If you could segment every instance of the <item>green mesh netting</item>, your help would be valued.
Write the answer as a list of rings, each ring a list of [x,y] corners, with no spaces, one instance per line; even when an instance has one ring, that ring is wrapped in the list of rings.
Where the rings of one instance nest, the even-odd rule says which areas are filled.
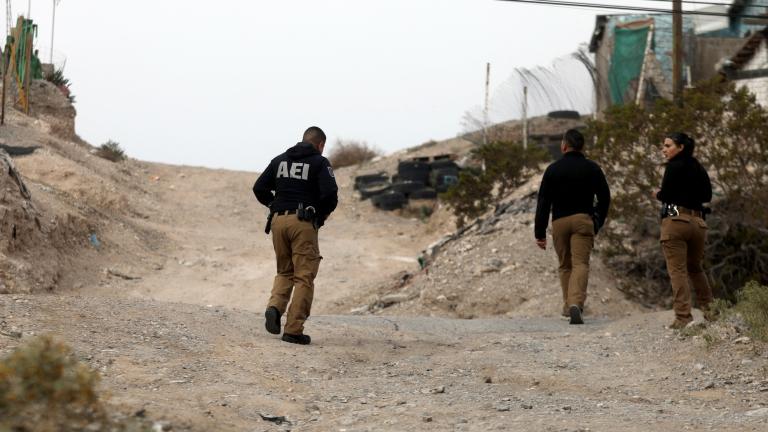
[[[645,52],[649,27],[633,29],[616,28],[614,32],[614,48],[611,60],[611,64],[608,78],[610,87],[611,99],[614,104],[622,104],[624,101],[624,97],[631,82],[639,77],[641,70]]]

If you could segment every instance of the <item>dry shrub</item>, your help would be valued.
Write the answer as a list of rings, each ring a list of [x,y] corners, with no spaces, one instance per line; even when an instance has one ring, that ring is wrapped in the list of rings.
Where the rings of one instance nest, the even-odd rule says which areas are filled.
[[[754,281],[750,281],[737,295],[738,302],[735,307],[736,312],[740,313],[744,320],[749,326],[751,335],[755,339],[763,341],[768,341],[768,287],[760,284]]]
[[[99,399],[96,389],[99,379],[98,373],[76,359],[71,349],[64,344],[53,340],[51,336],[40,336],[28,340],[7,357],[0,361],[0,431],[71,431],[92,430],[141,431],[149,429],[135,421],[114,422],[110,421]]]
[[[329,159],[334,168],[338,168],[355,165],[368,161],[382,154],[379,150],[364,141],[348,140],[337,139],[337,140],[330,152]]]
[[[95,154],[100,157],[109,160],[113,162],[119,162],[125,160],[126,156],[124,151],[118,142],[112,140],[108,140],[107,142],[103,144],[96,150]]]

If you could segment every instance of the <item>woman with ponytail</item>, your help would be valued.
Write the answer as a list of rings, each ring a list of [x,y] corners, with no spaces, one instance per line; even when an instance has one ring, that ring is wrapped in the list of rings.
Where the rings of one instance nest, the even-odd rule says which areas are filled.
[[[704,313],[705,318],[710,319],[709,305],[713,299],[711,288],[703,268],[703,262],[707,229],[704,219],[706,209],[703,204],[711,201],[712,195],[711,183],[707,172],[693,155],[695,144],[694,140],[685,133],[676,132],[668,134],[663,143],[662,152],[667,162],[660,190],[655,193],[655,198],[662,202],[661,225],[661,233],[660,240],[672,286],[675,319],[670,328],[681,329],[693,320],[691,309],[692,305],[690,279],[700,308]]]

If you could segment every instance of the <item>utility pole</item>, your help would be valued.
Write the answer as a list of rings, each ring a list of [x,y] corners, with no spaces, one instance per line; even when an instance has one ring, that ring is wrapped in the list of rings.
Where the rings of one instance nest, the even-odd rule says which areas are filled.
[[[682,107],[683,103],[682,91],[683,87],[682,75],[683,69],[683,48],[682,39],[683,27],[682,0],[673,0],[673,44],[672,79],[673,100],[678,107]]]
[[[485,99],[483,115],[483,144],[486,145],[488,144],[488,125],[489,97],[489,90],[490,68],[490,64],[489,61],[486,65],[485,95]]]
[[[31,0],[28,0],[28,10],[27,19],[31,19]]]
[[[12,19],[12,15],[11,0],[6,0],[6,36],[9,36],[11,33]]]
[[[51,35],[51,43],[50,52],[49,63],[53,65],[53,55],[54,41],[55,19],[56,7],[58,3],[59,0],[53,0],[52,20]]]

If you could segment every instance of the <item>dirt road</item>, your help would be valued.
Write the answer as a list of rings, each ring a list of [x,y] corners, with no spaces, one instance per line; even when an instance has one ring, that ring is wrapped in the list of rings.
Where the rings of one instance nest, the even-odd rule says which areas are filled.
[[[148,417],[171,425],[174,430],[208,431],[299,430],[333,431],[404,430],[648,431],[661,430],[765,431],[768,426],[766,356],[760,357],[750,344],[729,346],[728,354],[707,352],[699,339],[680,339],[660,324],[664,313],[643,314],[618,321],[598,321],[576,328],[559,319],[514,319],[462,320],[410,317],[317,316],[310,320],[315,344],[305,347],[287,344],[263,331],[261,314],[236,309],[118,298],[42,295],[0,297],[0,310],[7,324],[26,335],[52,333],[71,344],[85,361],[100,371],[112,402],[127,414],[145,409]],[[0,336],[0,352],[5,353],[19,342]],[[263,420],[261,416],[284,416],[288,422],[280,425]]]

